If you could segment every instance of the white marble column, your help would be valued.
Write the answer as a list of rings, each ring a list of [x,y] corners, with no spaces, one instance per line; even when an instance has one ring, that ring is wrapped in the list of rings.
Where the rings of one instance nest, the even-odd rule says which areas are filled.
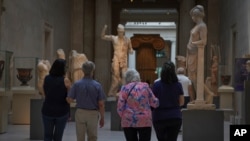
[[[171,41],[171,60],[175,65],[176,63],[176,58],[175,60],[176,56],[176,41]]]
[[[128,65],[129,68],[133,68],[136,69],[136,52],[135,50],[133,54],[129,54],[128,59],[129,64]]]
[[[197,83],[196,98],[194,102],[195,103],[191,103],[187,104],[187,109],[193,109],[210,110],[215,110],[215,104],[207,104],[204,99],[205,92],[204,91],[204,46],[198,46],[198,55],[197,72]]]
[[[202,103],[203,104],[205,103],[204,98],[204,46],[199,46],[198,49],[198,57],[197,72],[197,82],[196,87],[197,85],[196,98],[196,102]]]

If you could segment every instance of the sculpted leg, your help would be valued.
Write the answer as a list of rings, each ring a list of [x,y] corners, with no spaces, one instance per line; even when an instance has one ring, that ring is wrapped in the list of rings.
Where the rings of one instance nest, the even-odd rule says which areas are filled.
[[[116,94],[118,91],[118,90],[120,83],[121,79],[120,77],[119,66],[118,62],[115,62],[115,60],[112,64],[112,69],[113,67],[112,74],[112,79],[110,89],[108,95],[109,96],[116,96]]]

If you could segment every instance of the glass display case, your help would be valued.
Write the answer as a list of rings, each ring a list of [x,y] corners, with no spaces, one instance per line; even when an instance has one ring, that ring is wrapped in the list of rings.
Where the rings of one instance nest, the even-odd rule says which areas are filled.
[[[0,50],[0,134],[3,133],[5,133],[7,131],[8,123],[8,114],[10,110],[10,100],[11,94],[10,90],[11,86],[11,75],[10,71],[12,66],[13,66],[13,53],[9,51],[4,51]]]
[[[13,78],[13,87],[25,87],[25,88],[29,87],[35,89],[37,89],[37,69],[38,58],[30,57],[14,57],[14,61]]]
[[[12,67],[13,69],[13,52],[8,51],[4,51],[0,50],[0,91],[4,91],[3,92],[10,90],[11,86],[11,72],[10,74]]]

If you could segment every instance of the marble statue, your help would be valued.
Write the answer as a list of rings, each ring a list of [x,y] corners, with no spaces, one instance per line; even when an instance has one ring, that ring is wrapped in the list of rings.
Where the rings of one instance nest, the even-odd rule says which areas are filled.
[[[217,94],[218,88],[218,79],[217,81],[218,77],[218,67],[219,63],[218,62],[218,58],[217,56],[213,56],[212,59],[211,74],[211,89],[215,95],[219,95]]]
[[[212,90],[212,78],[211,77],[207,77],[205,83],[204,87],[204,91],[205,95],[204,94],[205,103],[208,104],[212,104],[213,102],[213,96],[215,95],[213,91]]]
[[[60,48],[61,49],[57,49],[56,54],[57,54],[57,58],[60,59],[64,59],[65,61],[65,55],[64,50]]]
[[[190,109],[215,109],[215,105],[210,103],[208,103],[204,100],[205,92],[208,90],[206,85],[204,83],[204,49],[207,43],[207,27],[203,19],[205,15],[204,8],[202,5],[196,5],[195,7],[191,9],[190,14],[195,24],[195,26],[191,29],[190,33],[190,37],[189,41],[187,45],[187,74],[191,81],[192,81],[196,94],[196,98],[192,105],[188,104],[187,108]]]
[[[113,58],[112,61],[112,80],[110,88],[108,94],[108,96],[114,96],[114,98],[119,90],[119,86],[122,85],[122,80],[125,73],[127,69],[128,65],[127,60],[128,62],[128,53],[132,54],[133,52],[133,50],[131,42],[129,38],[125,36],[125,30],[123,25],[119,24],[117,28],[117,35],[106,35],[105,33],[107,29],[107,25],[104,25],[104,27],[101,33],[101,37],[103,40],[112,41],[114,52]]]
[[[70,78],[72,83],[73,83],[81,79],[82,77],[83,79],[84,74],[82,70],[82,64],[86,62],[87,60],[88,62],[88,60],[85,54],[81,53],[79,53],[75,50],[73,50],[72,49],[71,54],[69,58],[70,62],[69,64],[70,72]]]
[[[186,76],[186,57],[184,56],[177,55],[175,59],[176,59],[176,68],[184,68],[184,73]]]
[[[51,66],[50,62],[48,60],[44,60],[42,59],[40,60],[39,61],[37,66],[38,76],[38,84],[37,82],[38,90],[40,95],[44,96],[44,90],[43,88],[44,80],[46,76],[47,74],[48,76]]]
[[[218,77],[218,58],[217,56],[213,56],[212,59],[212,64],[210,70],[211,68],[211,76],[207,77],[205,83],[204,87],[205,93],[205,100],[207,104],[212,104],[213,102],[213,96],[218,96],[218,85],[217,81]]]
[[[194,86],[196,90],[197,78],[197,74],[198,52],[198,48],[204,48],[207,42],[207,27],[203,20],[203,19],[205,15],[203,6],[199,5],[196,5],[190,12],[191,17],[192,15],[192,19],[196,24],[193,28],[190,33],[190,38],[187,47],[187,70],[188,76],[191,80],[195,86]],[[202,57],[204,57],[203,55]]]

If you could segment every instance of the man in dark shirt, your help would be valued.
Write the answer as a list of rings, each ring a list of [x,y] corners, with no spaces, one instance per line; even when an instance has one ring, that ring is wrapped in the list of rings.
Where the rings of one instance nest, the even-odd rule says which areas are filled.
[[[97,133],[98,119],[100,127],[104,127],[104,114],[105,110],[104,107],[105,107],[104,103],[105,95],[103,90],[101,84],[93,79],[93,75],[95,67],[94,63],[90,61],[86,61],[82,66],[82,69],[84,73],[84,77],[80,80],[75,82],[71,88],[68,95],[67,100],[69,103],[74,102],[75,99],[76,101],[76,107],[77,109],[75,115],[76,127],[77,137],[77,141],[85,141],[85,135],[87,132],[88,141],[97,141]],[[100,120],[99,121],[99,116],[100,116]]]

